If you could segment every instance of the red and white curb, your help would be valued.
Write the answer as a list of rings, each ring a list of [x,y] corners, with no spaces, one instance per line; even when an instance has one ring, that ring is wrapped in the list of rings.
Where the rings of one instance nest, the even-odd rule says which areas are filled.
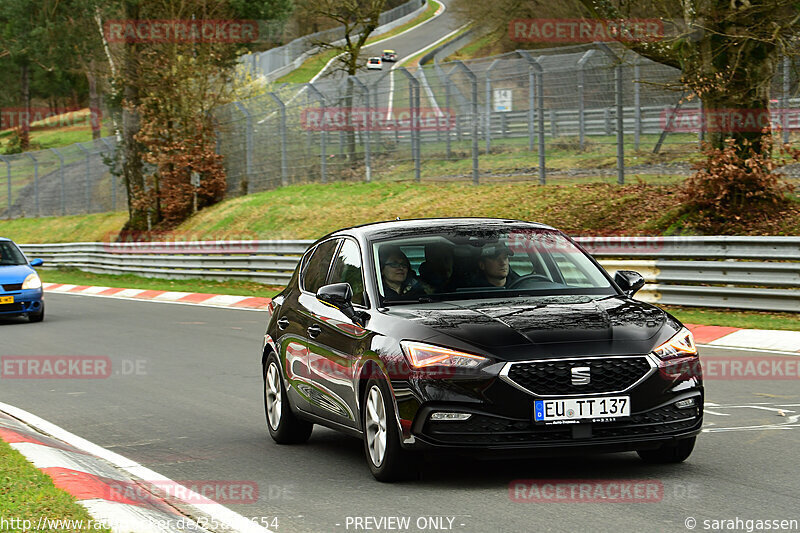
[[[269,297],[255,297],[198,293],[141,289],[133,289],[49,283],[43,283],[43,288],[45,292],[86,295],[93,296],[140,300],[148,300],[171,303],[194,304],[200,304],[206,306],[259,310],[266,309],[271,301]]]
[[[693,333],[696,343],[713,347],[753,349],[795,353],[800,353],[800,331],[747,329],[731,327],[709,326],[690,324],[684,324]]]
[[[96,521],[108,524],[115,533],[170,533],[190,531],[208,533],[199,523],[214,525],[214,530],[253,533],[272,533],[268,529],[151,470],[115,453],[94,444],[32,414],[8,404],[0,403],[0,438],[22,454],[36,467],[51,477],[55,486],[73,495],[81,506],[86,508]],[[160,498],[158,486],[173,487],[169,499]],[[60,519],[54,516],[50,520]]]

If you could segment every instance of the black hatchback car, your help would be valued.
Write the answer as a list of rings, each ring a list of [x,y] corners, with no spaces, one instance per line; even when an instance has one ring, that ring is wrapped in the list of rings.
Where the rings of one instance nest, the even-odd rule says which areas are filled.
[[[413,470],[415,451],[439,449],[500,457],[506,453],[539,454],[636,451],[645,462],[680,462],[689,457],[702,424],[703,394],[702,375],[692,335],[678,320],[656,307],[631,298],[645,282],[635,271],[619,271],[613,278],[566,234],[544,225],[512,220],[467,218],[390,221],[340,230],[318,240],[305,253],[287,286],[273,301],[262,353],[267,426],[277,443],[298,443],[308,440],[316,423],[363,439],[367,463],[377,480],[393,480]]]

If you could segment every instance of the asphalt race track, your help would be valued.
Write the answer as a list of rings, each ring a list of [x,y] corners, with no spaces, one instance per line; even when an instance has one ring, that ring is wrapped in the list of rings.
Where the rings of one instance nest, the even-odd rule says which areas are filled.
[[[547,531],[688,531],[694,518],[696,531],[723,530],[704,520],[743,520],[740,530],[746,531],[746,520],[800,520],[798,461],[800,445],[800,388],[797,380],[707,380],[707,425],[690,460],[681,465],[647,466],[634,453],[574,458],[492,461],[469,461],[453,457],[429,459],[419,480],[391,485],[374,482],[363,458],[360,441],[316,427],[308,445],[278,446],[270,440],[265,426],[259,353],[266,315],[260,312],[69,295],[47,294],[47,319],[40,325],[21,320],[0,321],[0,356],[104,356],[111,359],[111,377],[94,379],[0,379],[0,401],[17,406],[178,481],[203,480],[254,482],[258,485],[258,502],[227,505],[246,517],[278,517],[279,532],[410,531],[508,532]],[[657,497],[631,503],[582,503],[514,501],[513,481],[522,479],[535,480],[574,479],[597,481],[646,480],[660,487]],[[705,348],[700,355],[724,355],[732,357],[777,357],[771,354]],[[400,530],[390,517],[407,517],[410,525]]]

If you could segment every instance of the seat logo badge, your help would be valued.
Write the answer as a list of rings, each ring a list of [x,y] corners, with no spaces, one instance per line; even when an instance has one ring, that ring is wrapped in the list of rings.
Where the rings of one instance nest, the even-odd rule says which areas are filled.
[[[571,381],[572,385],[587,385],[591,383],[590,367],[572,367],[571,370]]]

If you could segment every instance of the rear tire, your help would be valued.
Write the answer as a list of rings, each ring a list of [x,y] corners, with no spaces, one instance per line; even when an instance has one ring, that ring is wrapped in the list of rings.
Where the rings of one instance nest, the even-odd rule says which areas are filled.
[[[649,450],[638,450],[637,453],[644,462],[654,464],[662,464],[679,463],[685,461],[691,454],[695,445],[696,437],[683,439],[671,444],[663,444],[660,448]]]
[[[39,312],[33,313],[28,313],[28,318],[29,322],[34,323],[42,322],[44,319],[45,310],[44,306],[44,302],[41,302],[41,308]]]
[[[364,447],[367,463],[376,480],[384,482],[391,482],[401,480],[413,476],[414,472],[411,454],[402,448],[390,392],[385,379],[372,379],[368,380],[362,404],[362,426],[364,430]]]
[[[281,375],[277,357],[272,353],[268,358],[263,369],[264,379],[264,398],[267,426],[272,439],[279,444],[296,444],[306,442],[310,437],[313,430],[313,424],[304,420],[299,419],[292,411]]]

